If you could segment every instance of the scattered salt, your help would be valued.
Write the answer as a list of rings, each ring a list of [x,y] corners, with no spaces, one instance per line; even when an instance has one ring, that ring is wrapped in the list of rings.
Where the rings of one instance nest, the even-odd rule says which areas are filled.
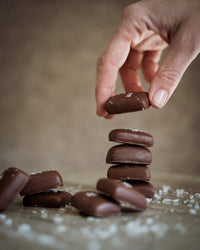
[[[167,198],[166,198],[162,200],[162,203],[165,204],[171,204],[172,200]]]
[[[50,245],[55,243],[55,238],[49,235],[43,234],[39,234],[37,237],[37,242],[38,240],[41,244],[46,245]]]
[[[23,234],[31,231],[31,226],[28,224],[25,223],[18,226],[18,233]]]
[[[41,209],[41,214],[43,214],[47,213],[47,210],[43,209],[42,211]]]
[[[37,214],[37,211],[35,210],[32,211],[33,214]]]
[[[194,209],[189,209],[189,213],[192,215],[196,215],[197,211]]]
[[[149,204],[152,200],[152,198],[146,198],[147,203]]]
[[[132,188],[132,185],[127,182],[122,182],[123,185],[127,187]]]
[[[47,213],[43,213],[42,215],[41,213],[41,218],[45,219],[46,217],[47,219],[48,215]]]
[[[125,97],[131,98],[129,97],[131,97],[133,93],[127,93]]]
[[[176,225],[175,223],[174,229],[178,231],[182,234],[185,234],[187,230],[186,229],[181,223],[177,223]]]
[[[180,200],[178,199],[173,199],[172,201],[175,205],[179,205],[178,204]]]
[[[168,185],[163,185],[162,187],[163,191],[163,195],[164,193],[166,195],[169,191],[170,189],[171,191],[171,187]]]
[[[4,224],[8,226],[11,226],[13,221],[11,220],[13,219],[9,218],[5,220]]]
[[[199,209],[200,207],[197,201],[196,202],[196,203],[194,207],[195,209]]]
[[[197,198],[200,198],[200,193],[195,193],[195,197]]]
[[[156,193],[154,195],[155,199],[159,199],[157,200],[161,199],[161,195],[160,195]]]
[[[54,223],[57,224],[61,224],[63,222],[63,218],[58,216],[52,218]]]
[[[101,245],[96,241],[90,241],[88,245],[88,250],[100,250],[101,249]]]
[[[2,214],[0,214],[0,218],[1,220],[5,220],[6,219],[6,215]]]
[[[87,221],[92,222],[92,221],[99,222],[100,220],[101,219],[89,216],[88,218],[87,216]]]
[[[92,192],[87,192],[84,194],[88,197],[93,197],[97,195],[96,193]]]
[[[148,225],[153,223],[154,222],[153,218],[147,218],[146,222]]]
[[[68,229],[66,225],[58,225],[56,229],[56,233],[59,233],[57,234],[62,233],[64,232],[68,230],[66,229]]]
[[[3,175],[0,175],[0,181],[3,177]]]

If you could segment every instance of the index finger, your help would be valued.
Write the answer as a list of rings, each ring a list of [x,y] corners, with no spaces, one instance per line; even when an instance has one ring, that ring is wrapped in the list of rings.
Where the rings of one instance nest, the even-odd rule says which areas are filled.
[[[124,63],[129,53],[131,41],[118,30],[113,36],[104,49],[101,55],[98,60],[97,66],[97,70],[96,95],[97,115],[101,116],[105,116],[106,112],[104,107],[105,103],[113,94],[115,88],[117,77],[118,72],[121,67]]]

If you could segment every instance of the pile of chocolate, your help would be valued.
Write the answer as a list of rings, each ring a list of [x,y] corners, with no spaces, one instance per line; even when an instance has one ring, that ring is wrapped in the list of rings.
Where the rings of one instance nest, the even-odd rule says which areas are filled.
[[[0,176],[0,211],[3,211],[7,209],[9,205],[13,202],[19,192],[21,196],[24,196],[23,201],[24,206],[43,207],[53,207],[55,208],[67,205],[71,199],[71,194],[67,192],[63,191],[58,191],[54,189],[63,186],[63,182],[60,174],[55,170],[46,171],[42,172],[34,173],[30,175],[27,174],[23,171],[19,169],[12,167],[14,168],[9,168],[4,171]]]
[[[146,148],[153,145],[153,137],[149,134],[137,130],[127,129],[115,129],[110,132],[108,140],[120,143],[119,145],[111,147],[107,154],[106,163],[117,164],[117,165],[112,166],[108,169],[107,174],[108,178],[103,178],[98,181],[95,188],[101,192],[94,192],[90,191],[77,193],[72,197],[71,204],[83,213],[87,215],[98,217],[103,217],[118,214],[125,211],[144,211],[147,206],[146,198],[153,198],[154,194],[154,190],[152,184],[149,182],[150,178],[150,171],[147,165],[151,163],[152,158],[150,150]]]

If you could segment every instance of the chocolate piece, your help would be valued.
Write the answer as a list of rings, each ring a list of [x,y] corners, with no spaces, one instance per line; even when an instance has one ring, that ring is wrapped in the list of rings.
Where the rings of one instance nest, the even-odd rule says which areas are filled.
[[[146,198],[153,198],[154,196],[154,189],[152,184],[148,182],[142,181],[128,181],[128,183],[132,185],[133,188],[144,195],[145,195]]]
[[[138,145],[146,147],[149,147],[153,145],[153,137],[149,134],[138,130],[126,129],[113,129],[109,134],[109,140],[112,141],[116,142],[129,144]]]
[[[50,190],[45,192],[29,195],[28,195],[23,198],[23,202],[24,206],[39,207],[58,208],[66,205],[70,203],[71,198],[71,194],[67,192],[63,191],[54,191]]]
[[[38,193],[50,190],[58,187],[63,186],[63,183],[61,175],[55,170],[51,170],[49,171],[40,172],[32,174],[31,173],[31,178],[27,184],[24,188],[20,193],[22,195],[26,195]]]
[[[121,208],[117,202],[105,196],[99,194],[95,192],[87,191],[85,192],[81,192],[77,193],[73,196],[72,197],[71,202],[72,206],[73,206],[78,209],[83,213],[90,216],[98,217],[102,217],[114,215],[118,214],[121,212]]]
[[[131,185],[126,182],[118,182],[120,181],[105,178],[101,178],[97,183],[97,189],[109,195],[114,199],[123,203],[123,206],[130,208],[133,210],[138,211],[143,211],[146,209],[147,205],[146,199],[144,195],[143,195],[139,192],[133,189]]]
[[[122,145],[119,145],[111,147],[107,154],[106,161],[106,163],[118,163],[137,164],[150,164],[152,160],[152,156],[150,151],[146,148],[145,148],[138,146]]]
[[[9,168],[3,172],[0,176],[0,211],[6,210],[7,208],[12,202],[16,197],[18,193],[22,190],[29,180],[30,178],[31,177],[24,172],[23,171],[13,167],[14,168]]]
[[[125,180],[142,180],[149,181],[151,176],[150,171],[148,167],[144,165],[115,165],[113,166],[112,166],[108,169],[107,174],[108,178],[112,179]]]
[[[147,92],[135,92],[133,93],[125,93],[113,96],[110,98],[109,98],[105,104],[105,108],[109,115],[110,114],[119,114],[124,113],[137,111],[144,110],[148,108],[149,108],[150,104]]]

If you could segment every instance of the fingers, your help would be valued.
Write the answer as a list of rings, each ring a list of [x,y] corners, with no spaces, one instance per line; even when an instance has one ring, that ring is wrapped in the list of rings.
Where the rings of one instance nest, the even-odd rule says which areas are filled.
[[[147,82],[151,83],[152,80],[155,74],[158,69],[158,63],[160,59],[162,52],[162,50],[157,50],[153,51],[148,51],[144,52],[144,56],[142,62],[142,70],[145,78]]]
[[[169,49],[167,54],[158,70],[155,75],[150,86],[149,95],[150,101],[152,105],[156,108],[161,108],[165,105],[177,86],[184,72],[191,62],[197,55],[196,47],[196,43],[191,40],[190,36],[184,31],[183,33],[179,33],[174,39]]]
[[[127,59],[123,66],[121,67],[120,72],[121,78],[126,92],[131,92],[144,91],[140,84],[140,81],[139,76],[137,71],[141,66],[142,59],[143,57],[143,53],[137,51],[132,49],[130,51]]]
[[[128,55],[130,48],[130,41],[122,34],[118,31],[114,35],[106,46],[103,52],[98,61],[97,66],[97,78],[96,89],[95,94],[96,92],[97,115],[102,116],[107,116],[104,106],[108,98],[112,96],[115,88],[115,85],[119,68],[123,65]]]

